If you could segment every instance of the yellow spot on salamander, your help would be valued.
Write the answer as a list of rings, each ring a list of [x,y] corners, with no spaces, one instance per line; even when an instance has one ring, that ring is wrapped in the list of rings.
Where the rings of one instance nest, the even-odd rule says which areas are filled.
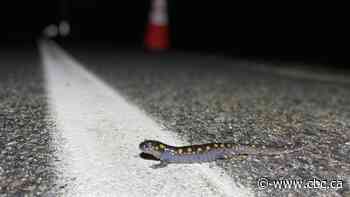
[[[181,148],[180,148],[177,150],[178,154],[182,154],[183,153],[183,149]]]
[[[214,146],[216,148],[218,148],[218,144],[215,143]]]
[[[165,147],[165,145],[161,144],[159,144],[159,148],[162,149],[166,148]]]
[[[227,148],[231,148],[232,146],[233,145],[229,143],[227,144],[226,145]]]
[[[211,148],[208,144],[206,147],[206,150],[210,150]]]
[[[225,146],[222,142],[220,145],[221,148],[224,148]]]
[[[159,147],[157,146],[154,147],[155,150],[159,150]]]
[[[201,146],[200,148],[199,146],[197,149],[197,152],[201,152],[202,150]]]
[[[191,153],[192,152],[192,148],[190,147],[188,148],[187,149],[187,153]]]

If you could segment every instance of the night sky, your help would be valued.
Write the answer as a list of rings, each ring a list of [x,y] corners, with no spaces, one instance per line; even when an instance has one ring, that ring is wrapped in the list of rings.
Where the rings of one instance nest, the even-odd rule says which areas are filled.
[[[284,58],[289,59],[308,59],[334,62],[347,63],[347,54],[349,43],[348,38],[349,32],[347,28],[348,23],[346,10],[341,9],[342,6],[335,7],[330,5],[312,4],[289,4],[271,5],[260,3],[251,4],[235,3],[228,1],[215,2],[211,1],[181,1],[169,0],[169,15],[171,26],[171,39],[173,49],[211,52],[239,56]],[[24,43],[34,43],[44,27],[52,23],[57,23],[62,19],[67,19],[72,24],[72,31],[66,42],[85,44],[107,43],[117,47],[142,47],[143,34],[146,26],[150,0],[118,1],[76,0],[24,1],[10,0],[0,6],[2,25],[0,34],[2,46],[18,45]]]

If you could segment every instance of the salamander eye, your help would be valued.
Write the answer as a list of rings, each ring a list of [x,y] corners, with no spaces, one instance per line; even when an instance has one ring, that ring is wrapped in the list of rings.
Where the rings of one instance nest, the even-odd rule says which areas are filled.
[[[145,150],[148,146],[149,145],[145,142],[142,142],[139,146],[139,147],[141,150]]]
[[[145,141],[146,142],[142,142],[139,147],[141,150],[148,150],[152,149],[153,146],[152,143]]]

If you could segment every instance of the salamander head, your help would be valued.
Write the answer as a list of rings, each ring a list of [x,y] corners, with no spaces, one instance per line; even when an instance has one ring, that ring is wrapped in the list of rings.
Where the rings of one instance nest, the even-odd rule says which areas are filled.
[[[153,155],[155,157],[159,159],[159,158],[161,154],[167,147],[167,145],[158,141],[152,140],[145,140],[144,142],[140,143],[139,147],[141,150],[143,152],[147,154]]]

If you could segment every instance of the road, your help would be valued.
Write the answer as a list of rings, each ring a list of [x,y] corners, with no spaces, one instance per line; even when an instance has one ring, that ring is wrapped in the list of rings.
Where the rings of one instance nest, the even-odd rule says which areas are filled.
[[[53,42],[41,41],[36,48],[9,51],[2,54],[0,78],[1,115],[3,127],[0,136],[0,196],[288,196],[349,196],[350,154],[350,109],[348,73],[339,73],[301,68],[292,69],[274,66],[268,63],[258,63],[215,56],[174,52],[159,54],[148,54],[143,52],[76,48],[65,45],[64,49]],[[138,144],[145,139],[156,139],[175,145],[230,141],[235,143],[274,146],[301,144],[307,145],[303,151],[278,156],[250,156],[204,164],[170,165],[166,168],[155,170],[148,167],[158,161],[146,160],[139,156]],[[338,180],[337,188],[277,189],[271,185],[263,189],[258,187],[258,180],[264,177],[269,179],[300,180]]]

